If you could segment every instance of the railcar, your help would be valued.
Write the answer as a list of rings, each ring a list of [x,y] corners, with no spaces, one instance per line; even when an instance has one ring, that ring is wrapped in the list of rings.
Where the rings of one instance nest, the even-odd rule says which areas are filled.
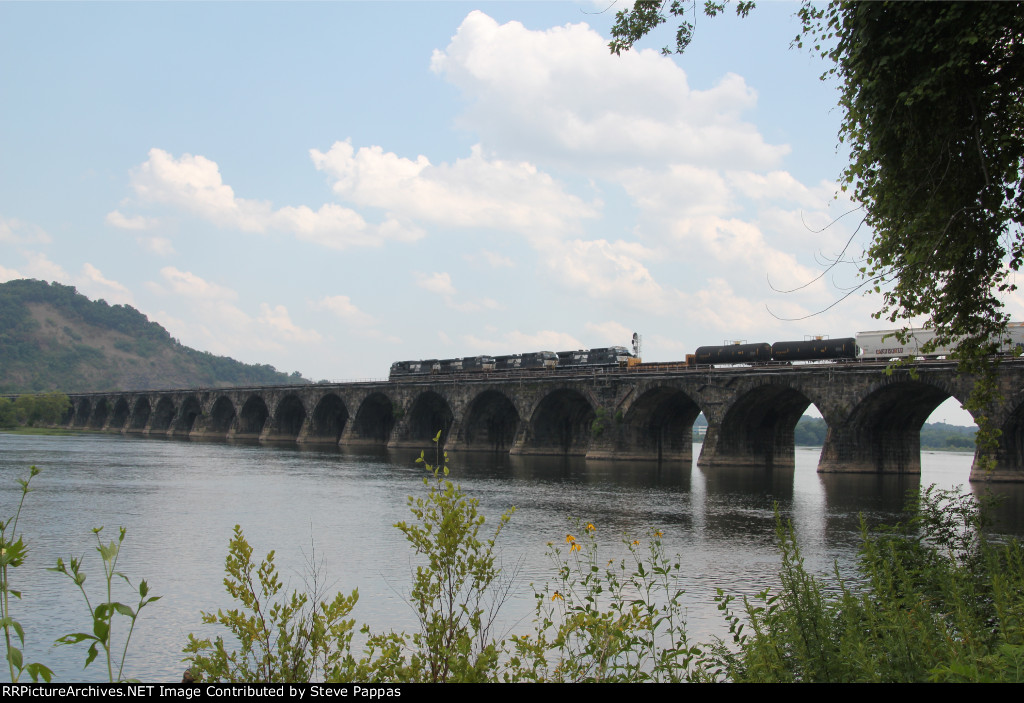
[[[499,356],[495,357],[494,371],[504,371],[521,369],[525,370],[536,369],[552,369],[556,367],[558,362],[558,357],[554,352],[547,351]]]
[[[856,359],[858,355],[858,344],[856,338],[845,338],[833,339],[818,338],[811,340],[777,342],[771,345],[771,360],[788,362],[799,361],[816,361],[850,359]]]
[[[772,357],[772,349],[770,344],[762,342],[762,343],[743,344],[739,343],[715,346],[703,346],[698,348],[694,355],[696,364],[704,365],[711,364],[731,364],[758,363],[770,361]]]
[[[931,359],[951,356],[954,348],[946,346],[938,346],[926,353],[922,351],[923,347],[934,340],[936,335],[933,329],[911,328],[905,344],[896,337],[898,330],[889,330],[867,331],[858,333],[856,341],[861,350],[860,360],[887,360],[895,358],[912,357]],[[1010,354],[1024,348],[1024,322],[1010,322],[1007,327],[1006,333],[997,346],[997,354]]]

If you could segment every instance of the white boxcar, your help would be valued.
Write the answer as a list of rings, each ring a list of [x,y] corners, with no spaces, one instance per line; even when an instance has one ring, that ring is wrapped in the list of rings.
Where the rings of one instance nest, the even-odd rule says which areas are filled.
[[[922,346],[934,339],[935,335],[934,331],[929,329],[910,329],[911,335],[905,344],[897,339],[895,330],[866,331],[857,334],[856,341],[860,351],[860,359],[869,360],[885,360],[909,356],[922,357],[927,356],[920,351]],[[1019,348],[1024,348],[1024,322],[1012,322],[1008,324],[1007,333],[999,347],[999,353],[1010,353]],[[948,356],[952,353],[952,349],[945,346],[939,346],[927,354],[928,358]]]

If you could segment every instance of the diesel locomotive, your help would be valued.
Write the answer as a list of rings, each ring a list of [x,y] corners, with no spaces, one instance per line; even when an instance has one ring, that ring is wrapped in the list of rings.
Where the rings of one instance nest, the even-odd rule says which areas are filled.
[[[577,370],[615,368],[655,369],[660,368],[692,368],[703,366],[829,361],[885,361],[908,357],[931,359],[945,357],[953,353],[950,347],[937,347],[926,354],[920,350],[935,337],[934,331],[926,329],[911,329],[906,343],[898,341],[895,330],[866,331],[858,333],[856,337],[829,339],[825,337],[796,341],[727,344],[698,347],[694,354],[686,354],[686,361],[645,364],[641,362],[635,334],[633,352],[622,346],[558,352],[545,351],[499,356],[480,356],[438,360],[399,361],[391,365],[390,378],[469,372],[504,372],[518,370]],[[1011,322],[998,346],[998,354],[1019,353],[1024,347],[1024,323]]]

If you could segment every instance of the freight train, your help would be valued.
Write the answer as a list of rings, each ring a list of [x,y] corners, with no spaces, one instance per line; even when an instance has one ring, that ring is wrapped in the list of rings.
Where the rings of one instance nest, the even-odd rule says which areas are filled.
[[[945,357],[953,353],[950,347],[937,347],[926,354],[921,352],[922,347],[934,339],[934,331],[925,329],[912,329],[906,343],[898,341],[895,330],[866,331],[858,333],[856,337],[832,339],[821,338],[773,343],[739,343],[700,347],[684,361],[652,364],[643,364],[638,354],[621,346],[562,352],[543,351],[493,357],[485,355],[452,359],[403,361],[392,363],[390,378],[466,372],[503,372],[515,370],[576,370],[618,368],[693,368],[699,366],[735,365],[827,361],[885,361],[908,357],[931,359]],[[1024,323],[1009,323],[1006,335],[997,348],[1001,354],[1020,353],[1024,348]]]

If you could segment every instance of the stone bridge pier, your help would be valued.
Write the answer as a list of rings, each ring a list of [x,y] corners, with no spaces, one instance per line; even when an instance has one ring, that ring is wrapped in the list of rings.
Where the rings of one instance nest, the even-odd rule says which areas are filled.
[[[154,436],[280,442],[331,446],[430,449],[436,433],[447,451],[477,451],[532,455],[579,456],[591,460],[644,460],[688,466],[693,459],[692,427],[701,412],[709,423],[697,462],[705,472],[727,467],[790,469],[794,466],[794,428],[807,407],[814,405],[829,426],[817,469],[822,472],[915,474],[920,472],[920,430],[927,417],[948,397],[964,402],[972,387],[972,379],[958,376],[952,362],[919,363],[916,372],[863,363],[688,369],[668,372],[623,370],[422,377],[403,381],[246,388],[75,394],[64,424],[90,430]],[[991,472],[983,472],[977,459],[971,480],[1024,481],[1024,361],[1000,364],[1001,403],[985,412],[1002,431]]]

